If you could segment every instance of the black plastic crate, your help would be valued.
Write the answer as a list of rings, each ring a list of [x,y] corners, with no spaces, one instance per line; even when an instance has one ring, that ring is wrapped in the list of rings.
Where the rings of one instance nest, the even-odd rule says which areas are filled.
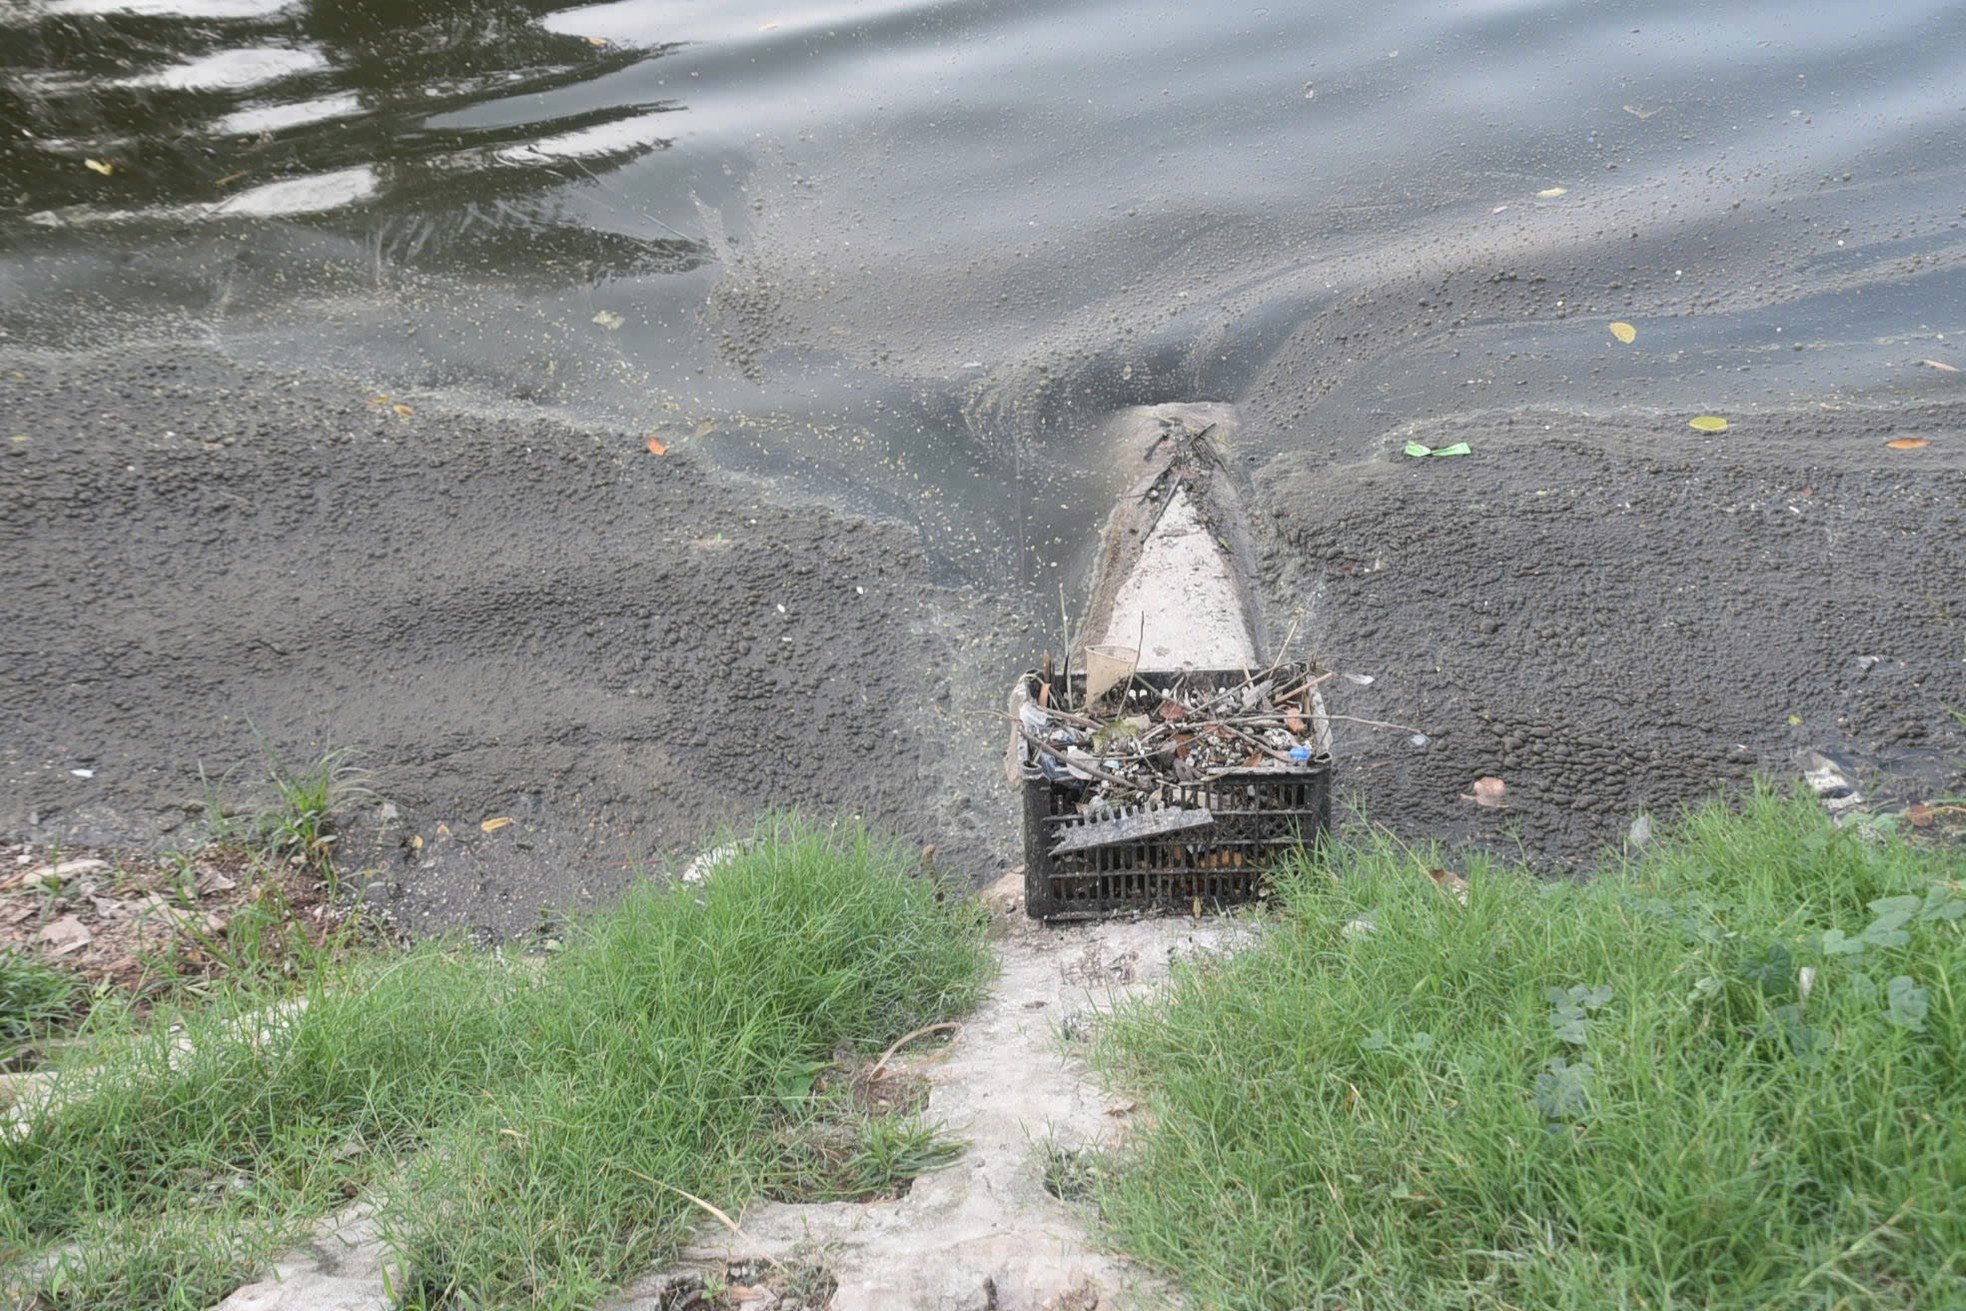
[[[1028,914],[1042,920],[1093,918],[1134,911],[1217,909],[1254,900],[1265,894],[1268,870],[1296,847],[1311,844],[1330,827],[1330,758],[1322,752],[1299,768],[1238,770],[1200,783],[1167,785],[1167,804],[1207,807],[1215,819],[1203,827],[1128,842],[1052,855],[1065,830],[1078,822],[1083,789],[1045,777],[1027,746],[1020,755],[1024,818],[1025,898]],[[1189,689],[1217,690],[1245,682],[1245,670],[1136,673],[1127,698],[1143,713],[1183,679]],[[1083,695],[1083,674],[1071,676],[1074,696]],[[1035,699],[1038,675],[1026,674],[1026,685]],[[1309,675],[1309,669],[1298,665],[1284,676]]]

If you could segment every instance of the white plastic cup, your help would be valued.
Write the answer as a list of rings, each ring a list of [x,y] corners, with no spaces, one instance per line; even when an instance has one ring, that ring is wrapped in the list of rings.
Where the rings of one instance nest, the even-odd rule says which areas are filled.
[[[1116,645],[1093,645],[1085,648],[1086,666],[1086,692],[1088,705],[1097,703],[1106,692],[1130,678],[1138,666],[1140,655],[1137,649]]]

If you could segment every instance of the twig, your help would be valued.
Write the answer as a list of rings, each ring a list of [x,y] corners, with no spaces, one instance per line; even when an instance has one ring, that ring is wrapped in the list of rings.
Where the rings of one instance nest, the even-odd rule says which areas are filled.
[[[936,1032],[958,1030],[961,1026],[956,1022],[950,1021],[932,1024],[916,1029],[896,1040],[883,1054],[869,1072],[868,1079],[878,1079],[884,1071],[888,1062],[900,1048],[915,1039]]]
[[[1275,749],[1253,736],[1225,722],[1219,722],[1211,727],[1219,727],[1262,752],[1284,763],[1295,765],[1300,764],[1286,754]]]
[[[1302,617],[1301,613],[1295,616],[1273,664],[1273,668],[1281,666],[1287,660],[1288,652]]]
[[[1312,677],[1287,691],[1276,696],[1274,700],[1281,702],[1319,685],[1328,680],[1334,676],[1332,672],[1328,671]]]
[[[1326,714],[1322,717],[1327,720],[1349,722],[1371,727],[1388,729],[1424,735],[1425,731],[1413,726],[1335,714]]]
[[[1079,770],[1098,780],[1142,792],[1149,792],[1154,790],[1147,786],[1108,772],[1083,762],[1073,760],[1035,735],[1019,722],[1017,726],[1018,732],[1037,749],[1072,768]]]
[[[665,1183],[637,1170],[617,1162],[609,1161],[617,1168],[652,1185],[674,1193],[708,1213],[776,1269],[783,1270],[787,1267],[767,1252],[753,1239],[726,1213],[711,1203],[673,1185]]]

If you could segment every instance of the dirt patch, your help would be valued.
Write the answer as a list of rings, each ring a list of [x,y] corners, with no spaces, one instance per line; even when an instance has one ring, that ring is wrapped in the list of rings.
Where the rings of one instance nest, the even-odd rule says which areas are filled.
[[[1338,722],[1335,753],[1341,790],[1371,819],[1412,838],[1445,837],[1574,868],[1624,838],[1639,812],[1661,815],[1761,773],[1793,778],[1797,751],[1822,747],[1852,762],[1873,799],[1888,806],[1959,793],[1966,768],[1966,696],[1966,543],[1957,530],[1966,491],[1966,404],[1907,410],[1819,409],[1753,416],[1714,436],[1689,431],[1684,415],[1499,412],[1385,434],[1362,452],[1338,437],[1273,461],[1258,480],[1273,536],[1265,565],[1278,605],[1301,610],[1317,655],[1372,682],[1334,681],[1334,711],[1414,726],[1426,737]],[[1476,454],[1449,460],[1403,457],[1407,437],[1435,446],[1466,439]],[[1934,435],[1930,448],[1898,453],[1882,440],[1905,425]],[[1506,782],[1505,805],[1476,805],[1470,788],[1485,775]]]
[[[653,456],[642,434],[454,409],[435,396],[382,394],[364,383],[248,371],[207,353],[128,350],[109,358],[10,352],[0,362],[0,399],[13,439],[0,444],[0,550],[9,575],[0,603],[0,835],[41,843],[186,842],[204,775],[239,787],[265,775],[267,750],[297,761],[340,746],[372,771],[379,802],[336,850],[347,883],[368,886],[413,930],[467,925],[505,934],[538,926],[541,909],[605,902],[640,869],[699,846],[714,827],[776,805],[846,811],[938,844],[942,863],[980,880],[1000,872],[1011,815],[992,793],[996,729],[965,709],[996,708],[1020,628],[987,598],[934,588],[913,530],[765,500],[756,488],[715,474],[682,450]]]
[[[817,1253],[795,1251],[782,1261],[736,1260],[723,1263],[721,1269],[687,1272],[672,1276],[635,1307],[649,1311],[825,1311],[832,1306],[838,1283]]]
[[[50,962],[74,974],[82,984],[81,998],[103,987],[141,1001],[160,990],[219,976],[248,961],[254,969],[278,969],[298,953],[321,945],[348,920],[348,910],[335,904],[323,882],[307,870],[267,862],[240,847],[223,845],[179,857],[97,850],[53,850],[0,843],[0,952],[15,952]]]

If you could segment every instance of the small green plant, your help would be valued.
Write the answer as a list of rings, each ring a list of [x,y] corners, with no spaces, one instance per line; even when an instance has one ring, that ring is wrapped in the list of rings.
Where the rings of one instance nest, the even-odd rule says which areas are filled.
[[[313,871],[333,888],[337,880],[334,846],[339,836],[336,826],[338,813],[351,802],[374,796],[367,784],[368,772],[353,765],[346,750],[330,750],[303,768],[293,769],[269,749],[271,772],[269,783],[276,797],[275,804],[259,814],[257,828],[262,845],[274,855],[291,860]]]
[[[1093,1147],[1068,1148],[1054,1136],[1048,1136],[1037,1146],[1041,1183],[1045,1190],[1058,1200],[1074,1203],[1089,1200],[1107,1175],[1109,1164],[1104,1153]]]
[[[20,952],[0,948],[0,1066],[12,1060],[37,1040],[70,1027],[78,1016],[81,985],[73,974]]]

